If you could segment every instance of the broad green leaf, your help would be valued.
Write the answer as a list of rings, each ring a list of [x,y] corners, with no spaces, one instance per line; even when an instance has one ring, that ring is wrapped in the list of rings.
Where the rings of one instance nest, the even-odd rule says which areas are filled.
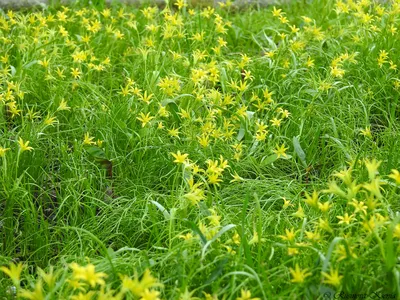
[[[305,152],[303,150],[300,144],[298,137],[294,136],[293,139],[293,141],[294,149],[296,153],[299,157],[300,160],[305,168],[307,167],[306,158]]]
[[[91,147],[86,148],[86,150],[89,154],[91,156],[94,158],[103,159],[107,159],[106,156],[105,152],[100,148],[95,146],[91,146]]]
[[[278,158],[277,154],[273,154],[267,157],[264,156],[262,159],[260,163],[260,167],[268,165],[276,161]]]

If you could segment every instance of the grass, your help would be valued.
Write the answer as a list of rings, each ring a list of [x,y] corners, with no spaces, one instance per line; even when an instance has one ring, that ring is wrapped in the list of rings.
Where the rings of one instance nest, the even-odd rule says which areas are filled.
[[[0,162],[1,252],[0,296],[7,299],[275,299],[298,298],[317,299],[363,294],[396,299],[400,294],[400,279],[398,261],[400,232],[399,203],[400,168],[399,47],[400,2],[396,1],[381,4],[377,1],[331,1],[295,2],[263,8],[255,7],[240,9],[230,2],[220,7],[193,8],[184,2],[167,3],[165,8],[124,6],[115,3],[108,7],[99,1],[60,7],[55,3],[47,8],[1,12]]]

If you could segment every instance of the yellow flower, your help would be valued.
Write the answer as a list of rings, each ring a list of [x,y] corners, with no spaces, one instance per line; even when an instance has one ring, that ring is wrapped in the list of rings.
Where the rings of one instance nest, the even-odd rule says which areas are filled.
[[[354,216],[355,215],[350,215],[349,217],[348,213],[345,213],[344,216],[337,216],[337,217],[340,221],[339,220],[338,224],[342,224],[344,223],[348,225],[349,225],[352,220],[353,220]]]
[[[262,141],[266,140],[268,132],[266,131],[262,132],[257,132],[255,137],[257,141],[261,142]]]
[[[250,245],[256,244],[260,242],[265,242],[265,238],[261,238],[260,240],[258,233],[259,232],[254,231],[252,239],[247,243]]]
[[[351,205],[355,208],[355,213],[359,212],[359,211],[363,213],[364,214],[368,213],[366,212],[367,206],[365,206],[363,201],[360,201],[360,202],[355,199],[353,199],[352,202],[348,203]]]
[[[88,291],[90,292],[84,293],[81,292],[77,295],[75,295],[71,297],[71,300],[92,300],[94,295],[94,292],[92,291]]]
[[[318,223],[318,227],[323,230],[330,232],[332,232],[332,228],[331,228],[328,220],[321,218],[319,218]]]
[[[93,141],[94,137],[90,137],[89,133],[87,132],[86,134],[85,132],[83,144],[86,145],[93,145],[96,143]]]
[[[344,169],[339,172],[336,172],[332,175],[339,178],[348,186],[349,186],[353,183],[352,178],[352,172],[353,170],[351,166],[348,170],[347,168]]]
[[[49,62],[45,57],[43,60],[39,60],[38,63],[40,65],[44,67],[44,68],[48,68],[49,64]]]
[[[286,150],[289,148],[285,148],[285,146],[283,143],[280,147],[277,143],[276,147],[277,148],[272,151],[276,154],[277,154],[277,158],[281,157],[279,156],[287,157]]]
[[[78,68],[71,68],[71,74],[74,78],[75,79],[79,79],[82,73]]]
[[[192,296],[194,292],[195,291],[189,292],[190,291],[186,288],[184,292],[179,295],[179,300],[194,300],[199,298],[195,298],[193,297]]]
[[[293,206],[293,204],[291,204],[290,200],[288,200],[284,197],[282,197],[284,202],[283,207],[283,209],[287,209],[289,206]]]
[[[240,245],[241,241],[240,243],[240,236],[236,231],[235,234],[228,240],[227,240],[226,244],[230,244],[233,243],[237,245]]]
[[[368,232],[373,232],[375,228],[376,228],[378,224],[377,225],[376,218],[373,216],[371,216],[369,220],[366,217],[362,223],[363,228]]]
[[[141,295],[141,296],[140,300],[159,300],[160,298],[158,297],[160,293],[160,292],[153,290],[146,289]]]
[[[20,275],[24,267],[22,263],[18,263],[16,266],[14,263],[11,263],[8,268],[4,266],[0,267],[0,270],[10,277],[14,284],[14,285],[19,286],[20,279]]]
[[[280,17],[282,14],[282,9],[276,9],[275,5],[273,8],[272,15],[275,17]]]
[[[303,219],[305,216],[303,208],[301,206],[300,204],[298,209],[294,214],[293,212],[293,216],[297,217],[301,219]]]
[[[8,54],[4,54],[6,55],[0,57],[0,61],[4,64],[8,63],[9,59],[9,55]]]
[[[331,193],[344,198],[347,198],[347,194],[339,187],[335,181],[330,181],[328,184],[328,189],[322,191],[325,193]]]
[[[339,286],[343,277],[344,276],[340,276],[338,271],[337,269],[335,270],[331,268],[329,274],[325,272],[322,272],[322,274],[324,278],[324,282],[328,284],[330,284],[336,287]]]
[[[295,232],[293,227],[289,230],[290,229],[285,229],[285,235],[279,235],[279,237],[290,242],[293,242],[295,238],[296,234],[296,232]]]
[[[281,121],[283,120],[280,119],[274,118],[271,120],[270,121],[272,124],[272,126],[279,127],[281,125]]]
[[[163,122],[158,122],[157,129],[162,130],[160,129],[164,129],[164,127]]]
[[[373,195],[375,195],[378,199],[382,198],[382,195],[380,190],[382,189],[381,185],[386,184],[378,178],[375,178],[371,180],[371,182],[362,184],[364,185],[362,186],[367,190]]]
[[[329,210],[330,206],[330,202],[328,201],[323,203],[318,202],[318,207],[321,211],[325,213],[326,212]]]
[[[291,25],[293,26],[289,25],[290,30],[291,28],[292,33],[297,33],[300,29],[295,26],[297,25]]]
[[[341,261],[349,257],[356,259],[357,257],[357,255],[356,255],[352,252],[350,246],[349,249],[349,256],[348,254],[345,246],[343,245],[339,245],[337,249],[335,250],[335,254],[339,255],[338,256],[338,261]]]
[[[174,162],[177,163],[179,163],[183,164],[187,162],[186,160],[188,156],[188,154],[181,154],[180,150],[179,152],[178,150],[176,154],[175,153],[171,153],[171,155],[175,158]]]
[[[91,264],[90,264],[85,267],[85,275],[84,280],[89,283],[90,286],[95,287],[97,284],[101,285],[105,285],[105,282],[103,278],[108,276],[105,273],[101,272],[95,272],[95,266]]]
[[[192,205],[197,205],[201,200],[205,199],[204,192],[202,189],[196,188],[187,193],[183,195],[185,196],[182,196],[190,201]]]
[[[175,4],[174,5],[178,7],[178,10],[181,10],[182,8],[187,6],[187,2],[186,4],[184,0],[177,0]]]
[[[294,248],[290,247],[288,249],[288,255],[291,256],[298,254],[299,252],[298,248]]]
[[[148,94],[146,90],[143,94],[144,95],[140,95],[139,93],[139,96],[140,100],[144,101],[147,105],[148,104],[150,103],[153,96],[153,94]]]
[[[219,174],[217,173],[211,173],[209,174],[208,175],[208,183],[218,185],[220,184],[218,183],[223,181],[219,178]]]
[[[251,292],[245,289],[242,289],[241,292],[241,296],[235,299],[238,300],[259,300],[259,298],[252,298],[251,296]]]
[[[188,233],[184,235],[179,235],[178,237],[186,241],[193,239],[193,234],[189,232],[190,233]]]
[[[138,279],[138,275],[136,272],[134,278],[132,279],[127,276],[122,277],[122,290],[130,290],[134,295],[138,296],[142,296],[146,294],[146,290],[148,290],[153,287],[160,286],[161,286],[154,277],[150,274],[150,270],[146,269],[143,275],[141,280]]]
[[[35,289],[33,291],[23,290],[20,292],[19,292],[18,296],[26,299],[37,300],[44,300],[45,298],[43,294],[42,283],[43,282],[39,279],[36,283],[35,285]]]
[[[78,280],[75,280],[67,279],[67,281],[70,287],[72,287],[73,290],[79,290],[84,291],[85,289],[84,287],[86,284]]]
[[[207,134],[203,134],[199,136],[198,137],[199,143],[202,147],[206,148],[209,144],[210,140],[209,141],[209,136]]]
[[[171,96],[180,91],[180,84],[178,79],[176,78],[171,77],[167,77],[162,79],[161,79],[158,85],[163,92],[168,96]]]
[[[366,137],[371,138],[372,138],[372,136],[370,126],[368,126],[364,129],[361,129],[360,132],[360,134]]]
[[[137,120],[141,121],[142,125],[142,127],[144,127],[155,117],[150,116],[150,113],[148,113],[145,115],[142,111],[139,115],[141,116],[136,118]]]
[[[388,177],[393,179],[398,184],[400,184],[400,172],[398,170],[394,169],[392,169],[391,172],[392,172]],[[1,147],[0,149],[0,158],[1,156]]]
[[[304,22],[308,24],[312,22],[312,19],[306,16],[302,16],[302,18],[304,21]]]
[[[29,146],[28,146],[30,142],[28,141],[24,142],[22,138],[19,138],[18,143],[20,147],[21,152],[28,151],[34,150],[33,149],[33,148]]]
[[[170,136],[174,137],[179,138],[179,128],[171,128],[173,129],[168,129],[167,131]]]
[[[311,57],[308,57],[308,59],[306,63],[306,66],[310,68],[314,67],[314,59],[311,59]]]
[[[205,295],[205,300],[218,300],[218,296],[214,294],[214,295],[209,294],[203,291],[204,297]],[[222,3],[221,1],[220,3]]]
[[[331,71],[330,73],[333,77],[342,78],[345,73],[345,70],[342,69],[336,66],[334,67],[331,66],[330,69],[331,67]]]
[[[288,34],[286,34],[282,32],[282,33],[279,34],[279,36],[280,36],[283,41],[287,35]]]
[[[238,175],[236,171],[235,170],[234,174],[232,174],[230,175],[234,178],[229,182],[231,183],[235,182],[239,182],[244,181],[244,179]]]
[[[315,189],[311,197],[308,193],[309,192],[305,192],[305,196],[306,196],[305,202],[309,205],[316,208],[318,207],[318,203],[319,199],[318,197],[318,193]]]
[[[292,276],[291,282],[296,283],[303,283],[306,278],[312,274],[307,272],[308,269],[303,269],[302,271],[297,263],[295,266],[295,269],[290,268],[289,270]]]
[[[57,111],[68,110],[70,110],[70,108],[67,104],[67,103],[63,98],[60,103],[58,109],[57,107]]]
[[[290,21],[284,16],[279,16],[279,19],[282,24],[286,24]]]
[[[72,263],[70,266],[73,271],[73,275],[72,275],[75,280],[82,280],[87,282],[91,287],[95,287],[97,284],[101,285],[105,285],[105,282],[103,278],[107,276],[105,273],[99,272],[95,273],[95,266],[91,264],[89,264],[86,266],[81,266],[76,263]]]
[[[4,157],[6,152],[7,151],[11,149],[9,148],[5,148],[0,146],[0,157]]]
[[[400,238],[400,224],[397,224],[394,229],[393,234],[394,237],[399,238]]]
[[[55,117],[50,117],[49,113],[46,118],[43,122],[44,124],[48,126],[53,126],[56,122],[57,124],[57,118]]]
[[[117,39],[123,39],[124,38],[124,34],[119,31],[121,30],[115,30],[114,35],[116,38]]]
[[[51,289],[53,288],[56,282],[56,280],[57,274],[54,274],[54,269],[51,265],[49,273],[47,273],[43,270],[40,268],[39,267],[37,272],[44,281],[49,287]]]
[[[368,171],[369,179],[371,180],[375,179],[376,175],[378,171],[379,165],[380,167],[381,162],[376,160],[376,159],[371,160],[373,161],[367,160],[365,161],[365,165]]]
[[[57,74],[60,79],[64,79],[65,77],[66,76],[62,73],[64,73],[64,69],[60,69],[59,66],[56,71]]]
[[[319,232],[305,231],[305,232],[307,239],[311,240],[312,241],[316,242],[320,240],[321,236]]]

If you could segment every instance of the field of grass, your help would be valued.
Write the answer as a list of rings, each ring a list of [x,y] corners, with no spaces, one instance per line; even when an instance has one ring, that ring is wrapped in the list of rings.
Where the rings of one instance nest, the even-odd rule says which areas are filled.
[[[1,12],[0,21],[0,266],[0,299],[238,299],[333,299],[369,295],[375,299],[396,299],[400,294],[400,75],[400,1],[303,1],[261,8],[238,9],[229,1],[217,7],[193,8],[182,0],[162,7],[128,7],[117,4],[107,8],[101,3]]]

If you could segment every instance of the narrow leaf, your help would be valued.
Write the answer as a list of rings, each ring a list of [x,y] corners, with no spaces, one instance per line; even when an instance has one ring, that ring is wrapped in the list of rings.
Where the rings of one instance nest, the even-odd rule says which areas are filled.
[[[223,234],[229,230],[237,226],[233,224],[229,224],[229,225],[224,226],[212,239],[205,244],[202,250],[202,254],[201,256],[203,261],[207,248]]]

